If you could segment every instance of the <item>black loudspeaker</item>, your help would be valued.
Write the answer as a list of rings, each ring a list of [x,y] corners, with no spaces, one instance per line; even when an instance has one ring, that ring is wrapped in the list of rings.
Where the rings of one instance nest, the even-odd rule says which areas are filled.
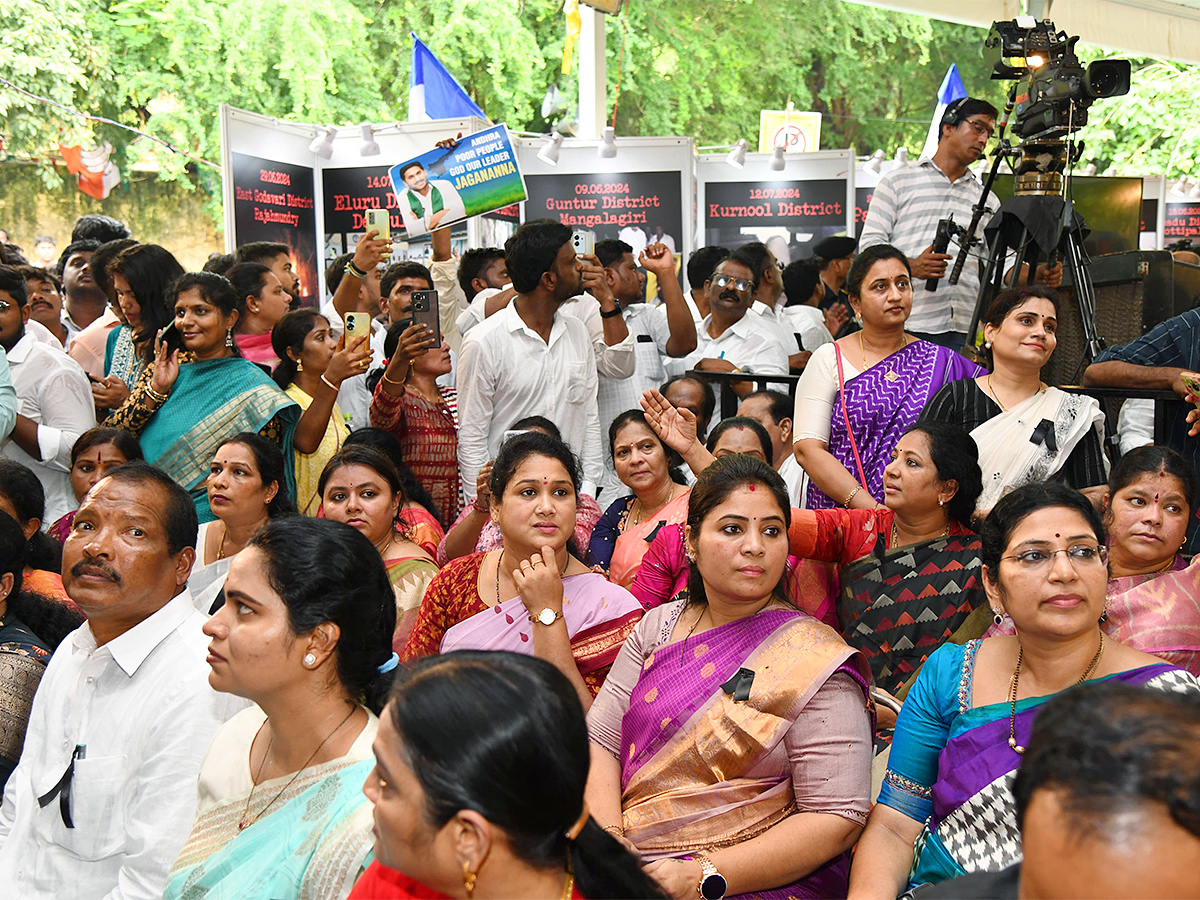
[[[1088,265],[1096,296],[1096,323],[1098,333],[1109,347],[1127,343],[1144,334],[1166,319],[1200,305],[1200,267],[1174,261],[1168,251],[1130,251],[1094,257]],[[1073,286],[1064,281],[1061,291],[1064,301],[1059,310],[1058,345],[1043,373],[1043,380],[1052,385],[1078,384],[1082,374],[1081,362],[1084,346]]]

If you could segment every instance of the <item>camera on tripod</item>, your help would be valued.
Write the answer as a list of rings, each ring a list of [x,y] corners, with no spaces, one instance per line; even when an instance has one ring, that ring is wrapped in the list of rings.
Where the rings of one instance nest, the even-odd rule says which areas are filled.
[[[992,79],[997,80],[1027,80],[1023,90],[1018,92],[1013,112],[1015,121],[1012,130],[1021,139],[1050,138],[1068,134],[1087,124],[1087,109],[1094,100],[1128,94],[1131,82],[1131,62],[1123,59],[1098,60],[1083,68],[1075,52],[1079,36],[1068,36],[1065,31],[1056,31],[1053,22],[1026,16],[1007,21],[995,21],[984,46],[998,49],[998,59],[994,61]]]
[[[1098,60],[1084,68],[1074,50],[1079,38],[1055,29],[1054,22],[1026,16],[994,23],[984,46],[995,51],[992,80],[1025,80],[1013,86],[1010,96],[1013,118],[1012,131],[1020,143],[1020,160],[1013,166],[1015,194],[1061,194],[1064,170],[1082,154],[1082,142],[1069,148],[1066,139],[1088,122],[1088,108],[1095,100],[1129,93],[1132,67],[1127,59]]]

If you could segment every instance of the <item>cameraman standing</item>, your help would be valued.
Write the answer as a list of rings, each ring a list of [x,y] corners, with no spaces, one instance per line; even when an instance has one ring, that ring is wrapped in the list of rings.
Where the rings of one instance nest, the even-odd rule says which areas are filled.
[[[954,253],[934,253],[933,242],[940,220],[951,214],[959,227],[969,223],[983,184],[967,167],[983,157],[996,127],[997,109],[985,100],[965,97],[948,105],[942,118],[936,153],[912,166],[897,168],[884,175],[876,186],[859,244],[860,250],[876,244],[891,243],[909,257],[913,281],[913,307],[907,330],[916,336],[961,351],[965,344],[978,292],[986,245],[980,242],[971,252],[980,258],[964,266],[958,285],[941,280],[933,293],[924,288],[928,278],[947,279]],[[1001,205],[995,194],[989,192],[986,212],[975,235],[981,238],[991,216]],[[1061,263],[1052,269],[1038,267],[1038,281],[1056,286],[1061,279]],[[948,249],[957,250],[957,240]]]

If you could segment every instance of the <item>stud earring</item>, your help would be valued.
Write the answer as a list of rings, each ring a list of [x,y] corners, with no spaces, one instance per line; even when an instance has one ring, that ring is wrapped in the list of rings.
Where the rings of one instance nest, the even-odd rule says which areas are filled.
[[[1003,620],[1003,616],[999,611],[993,610],[994,614],[993,619],[996,626],[1002,625]]]
[[[312,653],[307,653],[303,658],[303,664],[307,667],[312,668],[316,663],[316,656]]]
[[[472,897],[473,892],[477,878],[476,874],[470,871],[470,865],[469,861],[463,861],[463,876],[464,889],[468,900]]]
[[[938,503],[939,507],[943,507],[945,506],[945,502],[940,496],[938,499]]]
[[[992,342],[990,341],[985,341],[984,345],[985,349],[991,350],[992,346]]]
[[[226,348],[232,348],[234,345],[232,334],[232,328],[228,328],[225,343]]]

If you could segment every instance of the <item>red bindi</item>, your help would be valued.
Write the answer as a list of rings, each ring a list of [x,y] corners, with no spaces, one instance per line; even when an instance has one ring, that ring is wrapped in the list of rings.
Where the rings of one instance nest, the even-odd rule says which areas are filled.
[[[748,489],[752,492],[756,490],[756,485],[752,484],[750,484],[749,486],[748,484]]]
[[[1061,534],[1057,533],[1055,535],[1056,538],[1059,538]]]

